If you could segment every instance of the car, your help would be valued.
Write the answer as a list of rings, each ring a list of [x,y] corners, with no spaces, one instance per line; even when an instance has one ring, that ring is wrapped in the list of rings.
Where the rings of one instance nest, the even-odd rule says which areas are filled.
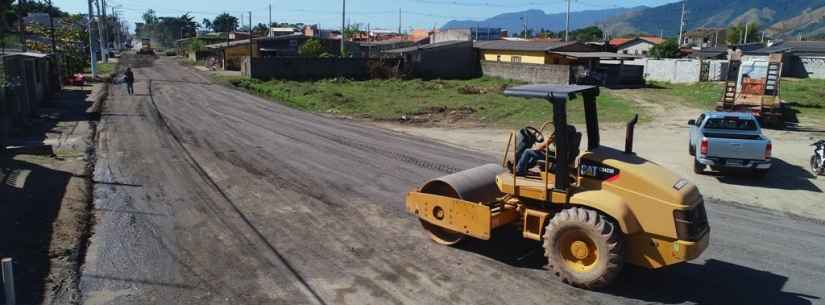
[[[750,113],[742,112],[704,112],[697,119],[688,121],[690,128],[689,154],[694,157],[694,172],[701,175],[707,167],[720,171],[727,169],[743,169],[752,171],[758,178],[767,174],[771,167],[772,142],[763,133],[757,118]]]

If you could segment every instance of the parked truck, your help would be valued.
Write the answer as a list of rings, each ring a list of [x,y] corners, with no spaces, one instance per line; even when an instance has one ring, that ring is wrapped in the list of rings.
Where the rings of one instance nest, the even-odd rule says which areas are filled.
[[[694,158],[694,173],[702,174],[708,166],[713,170],[720,171],[726,169],[743,169],[750,170],[758,176],[764,176],[772,166],[771,159],[772,143],[767,137],[763,135],[757,118],[751,113],[739,112],[707,112],[702,114],[697,119],[688,121],[690,128],[689,152]]]
[[[741,61],[737,58],[729,62],[727,74],[722,96],[717,107],[717,111],[732,112],[746,112],[751,113],[758,119],[767,126],[780,129],[784,127],[785,119],[785,111],[784,102],[780,96],[780,87],[783,59],[783,53],[771,54],[766,58]]]

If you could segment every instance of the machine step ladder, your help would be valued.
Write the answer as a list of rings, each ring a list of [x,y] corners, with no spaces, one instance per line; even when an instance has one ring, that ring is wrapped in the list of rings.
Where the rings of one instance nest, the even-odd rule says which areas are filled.
[[[765,89],[765,95],[770,96],[777,96],[779,91],[779,79],[781,76],[781,62],[775,62],[771,61],[768,66],[766,82]]]
[[[729,62],[728,69],[726,74],[724,90],[721,100],[721,108],[724,110],[729,111],[734,109],[737,92],[737,88],[738,74],[741,63],[740,61],[733,60]]]

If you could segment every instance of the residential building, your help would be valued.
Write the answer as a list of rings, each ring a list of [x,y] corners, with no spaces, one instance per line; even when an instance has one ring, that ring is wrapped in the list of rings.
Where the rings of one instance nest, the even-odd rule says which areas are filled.
[[[750,51],[744,51],[745,56],[742,60],[767,60],[767,56],[771,54],[779,53],[783,54],[783,76],[803,78],[808,78],[825,79],[825,41],[782,41],[771,46]]]
[[[653,46],[660,44],[665,41],[662,38],[650,36],[640,36],[642,37],[630,38],[619,38],[613,39],[608,43],[615,47],[618,53],[627,55],[646,56],[648,55]]]
[[[282,36],[296,34],[294,33],[298,32],[295,28],[289,27],[271,27],[270,29],[269,36],[272,37]]]
[[[723,48],[727,46],[726,39],[726,29],[722,28],[701,28],[688,32],[684,34],[684,45],[702,48]]]
[[[472,41],[446,41],[438,43],[418,45],[404,48],[385,51],[384,53],[390,54],[399,57],[401,61],[399,71],[408,77],[412,77],[426,79],[461,79],[477,77],[481,75],[481,71],[477,53],[474,49]]]
[[[318,25],[305,25],[302,31],[305,36],[326,39],[341,39],[341,32],[337,30],[330,30],[320,29]]]
[[[431,37],[431,43],[437,43],[447,41],[482,41],[499,40],[507,35],[507,32],[500,28],[476,27],[477,28],[461,29],[450,29],[436,32],[435,31]]]
[[[494,40],[492,41],[486,41],[476,42],[475,46],[480,52],[482,61],[539,64],[573,64],[577,62],[576,59],[565,56],[563,52],[597,52],[597,49],[578,42],[546,41],[520,41]]]

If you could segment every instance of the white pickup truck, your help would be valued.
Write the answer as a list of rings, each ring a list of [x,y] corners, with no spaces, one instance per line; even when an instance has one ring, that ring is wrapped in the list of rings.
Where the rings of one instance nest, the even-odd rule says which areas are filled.
[[[730,169],[731,168],[752,170],[757,176],[764,176],[771,167],[771,157],[772,145],[770,140],[762,134],[760,125],[755,117],[751,113],[728,112],[707,112],[700,115],[697,119],[689,121],[690,131],[689,152],[694,158],[694,172],[702,174],[707,166],[714,170]]]

